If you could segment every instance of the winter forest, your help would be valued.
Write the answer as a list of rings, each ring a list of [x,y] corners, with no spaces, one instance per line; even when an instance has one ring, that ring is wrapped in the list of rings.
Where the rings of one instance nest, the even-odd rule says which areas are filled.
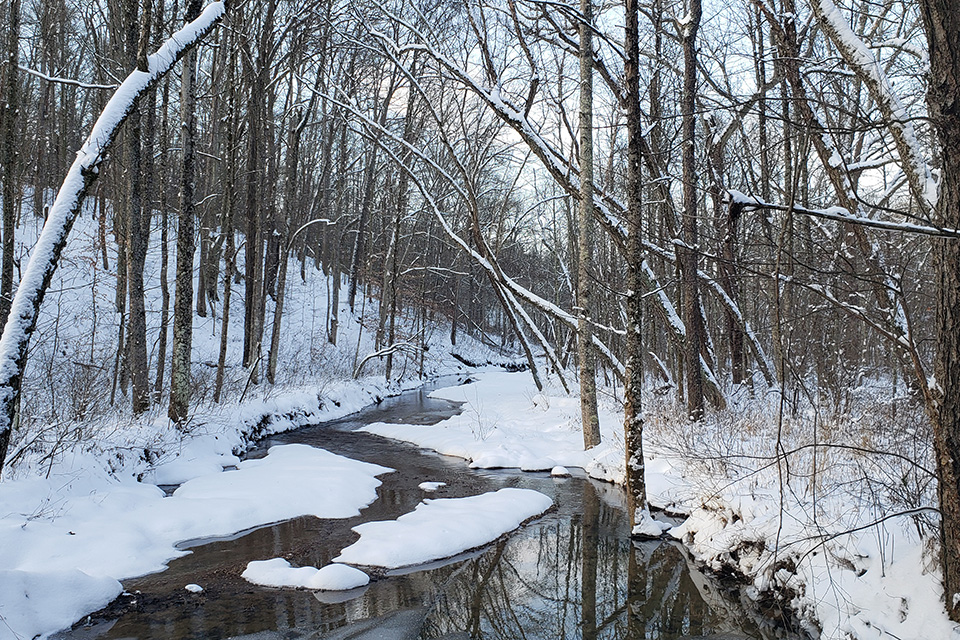
[[[838,640],[960,638],[960,11],[955,0],[221,0],[0,0],[0,618],[0,638],[834,638]]]

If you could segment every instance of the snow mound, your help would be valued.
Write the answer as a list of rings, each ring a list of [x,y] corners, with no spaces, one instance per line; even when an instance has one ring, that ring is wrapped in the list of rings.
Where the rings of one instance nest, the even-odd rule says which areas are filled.
[[[570,472],[566,467],[558,465],[559,466],[554,466],[551,470],[551,476],[555,477],[564,478],[572,476]]]
[[[418,486],[422,491],[429,492],[434,492],[446,485],[446,483],[442,482],[421,482]]]
[[[275,587],[299,587],[313,590],[342,591],[362,587],[369,583],[369,576],[362,571],[342,564],[331,564],[319,569],[307,566],[294,568],[284,558],[274,558],[269,560],[249,562],[241,577],[256,585]]]
[[[184,589],[185,588],[188,592],[198,594],[203,592],[205,590],[200,585],[193,583],[185,585]]]
[[[37,572],[13,570],[0,570],[0,639],[33,638],[67,627],[87,613],[104,607],[122,592],[122,586],[117,580],[107,577],[90,575],[75,569],[46,572]]]
[[[672,524],[659,521],[653,518],[648,509],[643,509],[637,513],[637,523],[630,532],[632,536],[644,538],[658,538],[666,531],[674,527]]]
[[[363,566],[381,567],[390,569],[416,565],[452,556],[484,545],[517,528],[525,521],[544,512],[553,505],[551,498],[539,492],[527,489],[505,488],[498,491],[462,498],[425,500],[413,511],[393,521],[381,521],[362,524],[352,529],[361,535],[360,540],[344,549],[334,561]]]

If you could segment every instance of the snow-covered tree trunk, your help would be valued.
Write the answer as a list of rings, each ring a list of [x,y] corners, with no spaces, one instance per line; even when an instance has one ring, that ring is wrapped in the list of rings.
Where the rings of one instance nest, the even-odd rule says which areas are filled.
[[[936,249],[937,310],[936,314],[937,348],[935,375],[939,388],[933,414],[935,456],[937,464],[938,492],[941,521],[941,557],[945,597],[948,614],[953,621],[960,621],[960,241],[953,239],[938,239]],[[954,0],[921,0],[921,8],[929,46],[930,72],[928,99],[930,118],[944,153],[936,215],[936,223],[950,229],[960,227],[960,156],[955,152],[960,146],[960,49],[956,36],[960,31],[960,15]]]
[[[198,17],[174,34],[156,53],[149,57],[149,72],[133,71],[120,86],[107,104],[78,153],[62,184],[25,269],[0,341],[0,469],[4,462],[16,419],[16,410],[30,338],[35,330],[39,310],[72,227],[81,210],[84,200],[119,129],[140,96],[145,94],[187,52],[197,45],[203,37],[215,27],[228,9],[228,1],[211,2]]]

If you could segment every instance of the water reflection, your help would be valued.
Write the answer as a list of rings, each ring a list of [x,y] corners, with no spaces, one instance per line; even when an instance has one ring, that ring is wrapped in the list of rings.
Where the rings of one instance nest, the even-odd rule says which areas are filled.
[[[348,456],[391,466],[397,471],[384,476],[379,499],[359,517],[342,520],[298,519],[253,531],[237,538],[191,547],[191,554],[172,562],[168,571],[124,583],[135,595],[97,617],[95,623],[59,637],[66,638],[190,639],[242,638],[254,640],[313,638],[366,640],[471,639],[507,640],[560,639],[642,639],[669,640],[719,634],[726,638],[768,638],[780,633],[759,629],[711,589],[710,583],[691,569],[680,548],[668,543],[634,544],[629,540],[621,492],[612,486],[576,478],[558,480],[542,474],[468,470],[463,463],[346,429],[312,428],[285,435],[277,441],[310,443]],[[437,497],[455,497],[515,486],[539,490],[553,497],[557,509],[496,544],[431,568],[382,576],[363,589],[345,594],[317,594],[307,591],[267,589],[248,584],[239,577],[248,562],[282,555],[296,565],[322,566],[358,537],[349,528],[365,521],[396,517],[414,507],[424,495],[416,485],[425,479],[448,482]],[[365,420],[385,420],[396,412],[408,420],[415,410],[395,400],[387,413],[367,412]],[[203,594],[189,594],[182,586],[193,581],[205,587]],[[423,408],[424,399],[415,395],[411,401]],[[426,404],[432,419],[439,407]]]
[[[579,486],[579,499],[566,505],[562,513],[499,545],[463,567],[457,579],[441,586],[426,615],[420,638],[443,638],[456,637],[507,640],[542,638],[623,639],[675,639],[723,633],[741,637],[761,637],[758,630],[737,620],[726,620],[708,607],[691,576],[686,559],[679,549],[670,543],[631,543],[625,535],[625,513],[601,501],[591,481],[572,481]]]

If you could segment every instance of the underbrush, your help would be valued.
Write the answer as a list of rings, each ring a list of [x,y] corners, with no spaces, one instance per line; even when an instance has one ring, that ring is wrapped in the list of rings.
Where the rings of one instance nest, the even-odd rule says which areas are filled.
[[[702,423],[691,423],[677,403],[656,396],[647,404],[646,440],[657,454],[681,461],[693,492],[691,515],[678,533],[702,564],[714,572],[736,576],[756,600],[774,599],[797,612],[810,631],[825,638],[867,638],[889,633],[896,637],[939,637],[949,626],[926,636],[917,634],[925,625],[946,624],[938,594],[936,490],[931,429],[920,402],[911,396],[891,392],[892,385],[880,381],[862,384],[841,403],[830,400],[786,403],[777,392],[753,395],[744,389],[733,394],[727,409],[713,412]]]

